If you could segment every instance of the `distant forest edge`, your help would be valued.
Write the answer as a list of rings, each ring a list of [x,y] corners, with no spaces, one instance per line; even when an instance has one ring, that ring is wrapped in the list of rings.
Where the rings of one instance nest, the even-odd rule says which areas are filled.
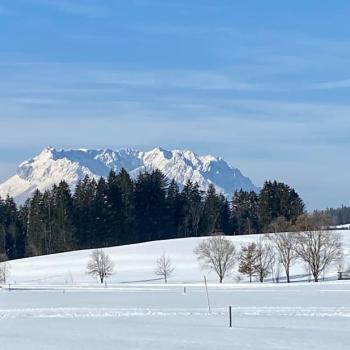
[[[242,191],[236,191],[230,201],[222,194],[217,192],[212,184],[206,192],[200,191],[198,184],[188,181],[181,191],[174,180],[170,181],[158,170],[142,173],[133,181],[127,171],[123,169],[117,174],[112,170],[106,179],[102,178],[97,180],[87,177],[80,181],[72,194],[67,183],[63,181],[44,193],[37,191],[26,202],[23,206],[17,207],[12,198],[0,199],[0,259],[12,259],[63,252],[79,249],[105,247],[165,239],[204,236],[219,233],[227,235],[241,235],[292,229],[298,224],[298,219],[306,212],[303,201],[295,190],[283,183],[267,181],[259,193]],[[339,209],[329,209],[326,213],[332,215],[335,224],[349,223],[350,208],[343,207]]]

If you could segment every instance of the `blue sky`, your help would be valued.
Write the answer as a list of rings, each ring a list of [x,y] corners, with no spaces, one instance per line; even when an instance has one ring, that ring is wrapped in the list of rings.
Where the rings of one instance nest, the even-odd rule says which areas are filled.
[[[85,147],[114,148],[130,146],[144,149],[159,145],[166,148],[190,148],[199,153],[210,153],[221,156],[240,169],[260,187],[265,179],[275,179],[286,182],[298,190],[310,209],[350,204],[349,172],[350,130],[350,27],[349,23],[350,5],[349,1],[303,1],[147,0],[2,0],[0,6],[0,181],[15,173],[17,164],[49,145],[61,148]]]

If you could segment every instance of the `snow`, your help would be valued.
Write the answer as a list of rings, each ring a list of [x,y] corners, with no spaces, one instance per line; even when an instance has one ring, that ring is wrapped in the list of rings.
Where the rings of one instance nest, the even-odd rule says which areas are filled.
[[[122,283],[144,281],[151,281],[158,278],[154,272],[156,259],[164,253],[170,257],[175,268],[174,276],[169,279],[169,283],[201,283],[205,272],[209,282],[217,282],[216,275],[201,269],[193,252],[196,246],[207,237],[189,238],[156,241],[137,244],[105,248],[106,252],[115,264],[116,274],[110,278],[110,283]],[[72,252],[49,255],[11,261],[12,271],[9,283],[18,284],[28,283],[49,284],[85,284],[95,282],[85,272],[86,265],[92,250],[82,250]],[[258,239],[259,235],[229,236],[238,250],[241,245]],[[339,231],[343,238],[344,243],[345,265],[350,262],[346,260],[350,253],[350,235],[345,231]],[[299,280],[305,275],[304,265],[300,262],[292,267],[292,275]],[[334,265],[327,273],[328,278],[336,278],[337,266]],[[226,279],[226,283],[236,283],[238,272]]]
[[[188,150],[184,151],[176,150],[169,151],[158,147],[147,152],[142,152],[126,148],[115,151],[109,149],[103,150],[89,150],[85,149],[69,150],[57,150],[51,147],[47,147],[38,155],[32,159],[20,164],[16,175],[0,185],[0,196],[4,197],[8,194],[16,199],[17,203],[21,203],[37,189],[43,192],[64,179],[73,190],[78,181],[88,175],[97,179],[102,176],[106,176],[110,170],[118,171],[123,167],[134,177],[144,170],[160,169],[169,179],[174,179],[181,187],[189,180],[197,182],[202,190],[206,190],[212,182],[219,191],[231,195],[234,191],[242,188],[246,190],[258,190],[248,178],[242,175],[239,170],[231,166],[221,159],[210,156],[200,156]]]
[[[349,230],[350,228],[350,224],[342,224],[344,225],[339,225],[332,227],[335,229],[345,229]]]
[[[84,291],[80,290],[52,291],[3,291],[0,295],[0,329],[1,349],[9,350],[74,349],[95,350],[120,349],[166,349],[170,350],[185,349],[244,349],[263,350],[277,349],[320,350],[325,349],[343,350],[348,349],[350,320],[350,284],[330,283],[263,286],[256,284],[251,288],[241,285],[234,287],[208,287],[212,309],[210,314],[207,309],[204,287],[187,287],[185,295],[181,287],[162,286],[156,289],[147,286],[138,288],[125,286],[118,289],[107,289]],[[233,328],[228,327],[228,305],[233,306]]]
[[[229,276],[223,285],[218,284],[216,276],[200,269],[193,253],[194,248],[203,238],[186,238],[107,248],[107,252],[115,263],[117,272],[108,282],[107,287],[101,285],[84,273],[90,250],[23,259],[10,262],[11,270],[10,285],[0,290],[0,329],[1,349],[10,350],[70,349],[99,350],[116,349],[165,349],[169,350],[186,349],[249,349],[253,350],[292,349],[343,350],[348,349],[350,341],[350,281],[335,281],[336,267],[330,268],[325,277],[326,281],[318,283],[309,283],[307,278],[294,277],[303,273],[303,264],[296,264],[292,273],[295,283],[237,283],[236,276]],[[174,276],[169,279],[169,284],[151,280],[157,277],[154,272],[156,258],[164,253],[171,257],[175,270]],[[349,262],[350,246],[350,235],[342,231],[344,246],[345,260]],[[258,238],[257,236],[229,237],[237,246]],[[204,273],[208,277],[211,313],[208,309],[205,289],[202,281]],[[228,305],[233,309],[233,328],[228,327]]]

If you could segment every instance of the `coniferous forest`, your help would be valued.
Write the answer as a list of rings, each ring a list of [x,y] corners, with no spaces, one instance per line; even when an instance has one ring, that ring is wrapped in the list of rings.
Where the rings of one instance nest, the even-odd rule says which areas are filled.
[[[62,252],[78,249],[94,248],[165,239],[202,236],[220,232],[226,235],[240,235],[267,232],[271,223],[281,217],[292,224],[304,211],[303,201],[296,192],[286,184],[267,181],[259,193],[240,191],[236,192],[230,200],[210,186],[206,192],[200,191],[198,184],[189,182],[180,190],[176,182],[168,180],[159,170],[139,174],[136,180],[132,180],[127,172],[123,168],[118,174],[112,171],[107,178],[101,178],[97,181],[88,177],[78,183],[73,193],[64,181],[43,194],[37,191],[27,200],[23,206],[17,207],[13,198],[0,199],[0,254],[7,259],[11,259]]]

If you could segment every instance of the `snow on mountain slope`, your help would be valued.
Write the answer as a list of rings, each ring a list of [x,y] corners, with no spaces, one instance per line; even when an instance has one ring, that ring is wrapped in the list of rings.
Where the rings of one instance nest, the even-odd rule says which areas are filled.
[[[202,271],[193,252],[198,243],[209,237],[200,237],[198,238],[187,238],[158,241],[129,245],[105,248],[106,252],[115,264],[116,273],[109,279],[109,283],[142,282],[147,283],[158,277],[154,272],[157,258],[164,253],[171,258],[175,270],[173,276],[169,279],[169,283],[197,283],[203,281],[203,274],[207,275],[208,281],[217,283],[217,277],[214,272]],[[77,251],[22,259],[9,262],[11,269],[11,273],[8,283],[50,285],[61,284],[72,284],[77,285],[97,282],[85,273],[91,250],[81,250]],[[344,266],[348,266],[350,262],[350,235],[343,231],[339,231],[343,238],[344,258]],[[260,235],[228,236],[239,250],[241,245],[258,239]],[[291,268],[291,275],[292,281],[298,274],[306,274],[303,262],[299,262]],[[325,273],[335,280],[337,268],[335,264]],[[225,282],[235,282],[235,275],[226,278]]]
[[[7,194],[13,197],[20,204],[37,189],[44,191],[63,180],[67,182],[73,190],[77,183],[87,175],[96,178],[107,175],[110,170],[120,171],[123,167],[135,178],[142,170],[150,170],[159,169],[170,179],[174,179],[181,187],[189,180],[199,183],[201,190],[206,190],[210,184],[214,184],[217,189],[227,195],[231,195],[236,190],[242,189],[258,191],[257,187],[237,169],[231,166],[222,159],[211,156],[199,156],[191,151],[174,150],[170,151],[160,148],[156,148],[147,152],[128,149],[112,150],[59,150],[49,147],[32,159],[21,164],[16,175],[0,185],[0,196],[4,198]]]

